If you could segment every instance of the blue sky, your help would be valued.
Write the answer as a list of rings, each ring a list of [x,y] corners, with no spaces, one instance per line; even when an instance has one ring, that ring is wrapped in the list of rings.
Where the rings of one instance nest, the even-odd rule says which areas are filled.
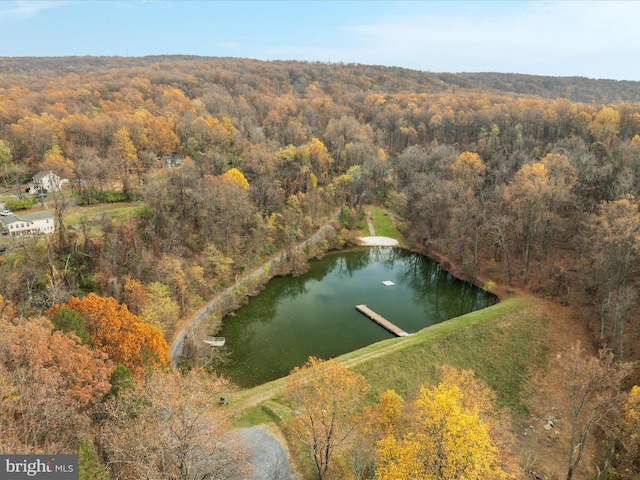
[[[341,62],[399,66],[433,72],[495,71],[560,76],[580,76],[640,81],[638,50],[640,46],[640,1],[437,1],[403,0],[245,1],[112,0],[108,1],[74,0],[64,1],[0,0],[0,56],[56,56],[75,55],[138,56],[162,54],[184,54],[249,58]]]

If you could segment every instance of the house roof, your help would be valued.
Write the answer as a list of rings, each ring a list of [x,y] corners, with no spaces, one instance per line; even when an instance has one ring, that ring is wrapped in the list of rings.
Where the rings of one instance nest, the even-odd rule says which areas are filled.
[[[0,218],[0,222],[7,226],[13,223],[20,222],[34,222],[40,220],[53,219],[53,214],[49,211],[40,212],[29,214],[24,214],[18,215],[14,214],[5,216]]]
[[[34,175],[33,177],[33,181],[40,181],[44,178],[50,175],[53,176],[58,176],[56,174],[50,171],[41,171]]]

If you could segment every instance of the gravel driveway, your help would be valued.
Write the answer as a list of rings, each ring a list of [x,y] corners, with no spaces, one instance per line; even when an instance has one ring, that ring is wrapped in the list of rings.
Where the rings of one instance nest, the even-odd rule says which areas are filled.
[[[257,426],[249,428],[242,429],[239,434],[252,453],[251,461],[254,472],[244,480],[298,480],[300,477],[293,472],[289,461],[288,452],[278,440],[268,433],[265,427],[261,426]]]

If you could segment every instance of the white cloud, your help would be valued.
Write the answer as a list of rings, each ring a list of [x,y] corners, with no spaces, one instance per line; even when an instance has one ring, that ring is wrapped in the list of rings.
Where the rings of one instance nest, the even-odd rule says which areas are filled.
[[[55,1],[33,0],[15,0],[17,1],[0,2],[0,20],[24,19],[32,16],[43,10],[54,8],[67,4],[67,1]]]

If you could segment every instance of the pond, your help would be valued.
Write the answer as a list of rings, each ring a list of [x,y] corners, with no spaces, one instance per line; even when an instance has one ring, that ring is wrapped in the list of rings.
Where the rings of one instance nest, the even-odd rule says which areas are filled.
[[[278,277],[270,280],[264,290],[232,315],[225,318],[221,329],[216,335],[226,337],[223,353],[224,361],[217,366],[218,371],[241,387],[247,388],[287,375],[291,369],[306,362],[309,356],[328,359],[395,336],[356,310],[355,305],[364,304],[405,331],[410,333],[457,316],[492,305],[497,301],[496,297],[468,283],[458,280],[428,258],[402,249],[390,247],[362,247],[329,254],[322,259],[311,262],[309,271],[301,277]],[[389,286],[382,282],[393,282]]]

